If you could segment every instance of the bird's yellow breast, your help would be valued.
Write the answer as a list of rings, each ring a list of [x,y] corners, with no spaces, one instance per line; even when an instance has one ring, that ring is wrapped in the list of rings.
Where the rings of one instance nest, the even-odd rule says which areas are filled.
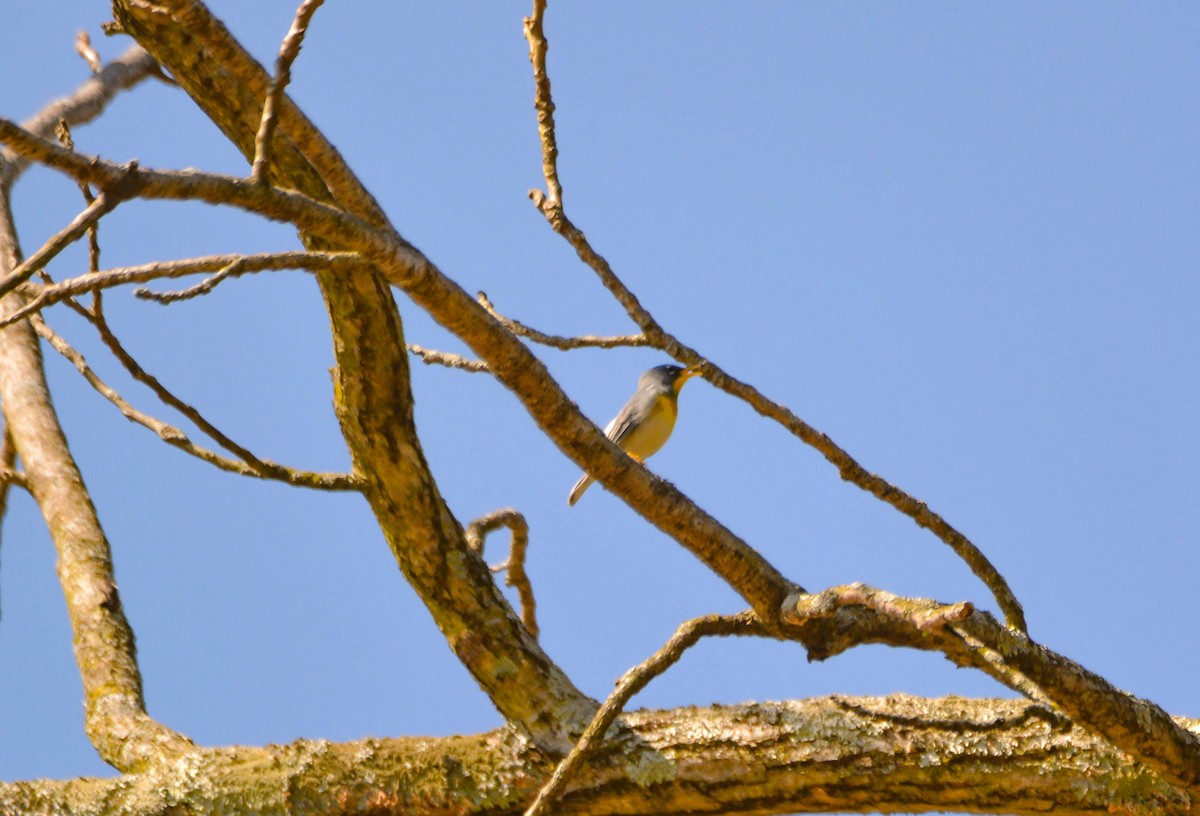
[[[644,459],[657,452],[665,443],[672,433],[677,414],[677,403],[671,396],[659,395],[654,400],[653,407],[646,418],[622,440],[622,448],[634,456]]]

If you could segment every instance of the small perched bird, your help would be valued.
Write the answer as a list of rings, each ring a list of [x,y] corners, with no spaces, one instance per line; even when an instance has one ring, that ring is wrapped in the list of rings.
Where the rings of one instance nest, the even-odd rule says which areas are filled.
[[[676,421],[678,395],[684,383],[699,371],[696,367],[683,368],[673,365],[660,365],[641,374],[635,393],[605,429],[605,434],[624,451],[640,462],[658,451],[671,435]],[[572,507],[595,480],[585,473],[573,487],[568,498],[568,505]]]

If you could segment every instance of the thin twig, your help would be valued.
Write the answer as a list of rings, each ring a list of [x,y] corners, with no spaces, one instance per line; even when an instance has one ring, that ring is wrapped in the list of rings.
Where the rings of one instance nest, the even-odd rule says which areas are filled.
[[[481,360],[471,359],[452,353],[427,348],[411,343],[406,346],[408,351],[418,357],[427,365],[442,365],[447,367],[460,369],[473,373],[485,373],[489,371],[487,363]]]
[[[120,195],[107,193],[103,191],[94,200],[65,227],[52,237],[41,247],[0,282],[0,296],[8,293],[39,271],[63,250],[84,235],[101,218],[116,208],[123,199]]]
[[[552,97],[549,75],[546,70],[546,55],[549,47],[543,28],[546,0],[534,0],[532,16],[524,19],[524,33],[530,47],[530,60],[533,67],[535,83],[535,104],[542,154],[543,172],[547,185],[549,207],[561,210],[562,189],[558,179],[557,166],[558,152],[553,114],[555,109]]]
[[[89,272],[95,273],[99,268],[100,248],[98,238],[98,223],[94,223],[87,229],[88,243]],[[69,124],[66,119],[61,119],[56,129],[56,134],[63,145],[72,151],[75,147]],[[86,182],[76,182],[87,205],[91,205],[95,200],[95,196]],[[81,36],[86,40],[86,32],[80,32]]]
[[[597,713],[571,752],[560,762],[549,781],[542,788],[523,816],[543,816],[565,791],[565,787],[571,776],[602,741],[605,735],[630,699],[656,677],[662,674],[679,660],[684,652],[705,636],[768,636],[769,632],[750,610],[734,615],[708,615],[692,619],[683,623],[665,645],[647,660],[625,673]]]
[[[224,471],[252,477],[279,481],[296,486],[332,491],[359,490],[359,479],[353,475],[299,471],[267,461],[260,460],[264,468],[260,471],[241,461],[225,457],[193,443],[182,430],[137,410],[95,373],[88,365],[82,355],[46,324],[39,314],[29,318],[36,332],[72,364],[92,387],[121,411],[126,418],[152,431],[165,442]]]
[[[953,627],[948,627],[947,632],[956,636],[983,661],[992,668],[991,675],[1003,678],[1001,682],[1028,698],[1057,711],[1057,706],[1036,684],[1006,661],[1004,656],[977,638]]]
[[[311,483],[315,479],[325,484],[306,484],[311,487],[327,487],[330,480],[338,480],[339,487],[330,489],[358,489],[357,481],[350,476],[299,472],[276,463],[261,459],[214,426],[195,407],[176,396],[155,377],[146,371],[124,347],[113,333],[102,313],[96,313],[91,321],[97,330],[103,342],[134,379],[149,387],[161,401],[181,413],[204,433],[247,465],[254,472],[266,478],[272,478],[294,484],[297,477],[302,477]]]
[[[303,0],[297,10],[291,27],[281,44],[280,51],[275,64],[275,74],[271,81],[264,103],[260,124],[255,139],[255,155],[252,165],[251,178],[255,183],[268,184],[271,142],[277,125],[277,110],[280,105],[284,91],[291,78],[291,65],[298,55],[312,15],[322,4],[324,0]]]
[[[247,271],[244,267],[243,259],[238,259],[223,268],[215,274],[192,286],[175,292],[155,292],[142,287],[134,290],[135,297],[164,305],[201,296],[211,291],[224,280],[242,275]]]
[[[92,45],[88,34],[85,30],[81,30],[76,34],[75,47],[77,54],[86,61],[94,74],[99,73],[102,69],[101,61],[98,54]]]
[[[1028,631],[1023,609],[1005,579],[975,544],[921,501],[865,468],[823,433],[809,425],[785,407],[768,399],[752,386],[739,381],[667,332],[615,273],[608,262],[592,246],[584,234],[565,215],[556,163],[558,152],[554,134],[553,105],[545,62],[547,48],[542,23],[545,0],[535,0],[533,16],[524,22],[535,74],[535,100],[548,194],[535,190],[529,194],[554,231],[563,236],[573,247],[582,261],[593,270],[648,340],[648,344],[666,352],[685,365],[699,365],[701,375],[718,388],[749,403],[760,414],[778,422],[804,442],[819,451],[838,471],[841,478],[863,489],[913,519],[920,526],[930,530],[956,553],[991,591],[1009,626],[1019,631]]]
[[[94,272],[40,288],[25,305],[6,320],[0,321],[1,328],[62,301],[81,294],[133,283],[143,283],[163,279],[172,279],[197,274],[217,272],[235,263],[240,263],[239,274],[290,269],[324,269],[348,271],[362,264],[360,257],[353,252],[316,252],[294,251],[248,255],[218,255],[116,268]]]
[[[501,314],[495,308],[485,292],[479,291],[476,298],[480,305],[512,333],[537,343],[561,350],[568,350],[580,348],[597,348],[608,349],[620,347],[644,347],[650,345],[649,339],[644,335],[593,336],[589,335],[570,337],[547,334]]]
[[[469,524],[465,532],[466,541],[482,558],[484,545],[487,535],[502,527],[508,527],[511,532],[510,554],[504,562],[491,568],[493,572],[506,570],[506,585],[516,588],[521,604],[521,618],[530,635],[536,640],[539,634],[539,628],[536,619],[536,603],[531,582],[525,570],[525,561],[528,544],[528,524],[520,512],[511,508],[503,508],[476,519]]]
[[[140,46],[135,45],[84,82],[75,93],[54,101],[23,123],[23,128],[44,138],[52,137],[59,122],[65,120],[74,125],[86,123],[98,116],[118,92],[132,87],[148,76],[162,71],[155,59]],[[11,185],[29,165],[30,159],[5,148],[0,148],[0,185]]]

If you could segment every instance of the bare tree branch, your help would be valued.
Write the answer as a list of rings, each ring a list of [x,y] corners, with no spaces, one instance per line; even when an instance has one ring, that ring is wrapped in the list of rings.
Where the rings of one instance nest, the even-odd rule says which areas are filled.
[[[470,522],[465,532],[467,542],[482,558],[484,545],[487,535],[502,527],[508,527],[511,532],[510,554],[504,562],[491,568],[493,572],[506,571],[506,585],[516,588],[521,604],[521,619],[531,636],[536,639],[540,636],[536,616],[536,602],[531,583],[525,570],[525,560],[529,536],[528,524],[520,512],[511,508],[502,508]]]
[[[133,46],[84,83],[71,95],[52,102],[23,124],[27,130],[45,138],[52,136],[60,120],[76,125],[91,121],[101,113],[116,94],[133,86],[160,70],[157,61],[140,46]],[[0,186],[10,186],[29,164],[29,160],[6,149],[0,149]]]
[[[157,280],[178,278],[196,274],[216,272],[238,263],[238,276],[255,272],[294,269],[331,269],[345,272],[361,266],[363,262],[356,253],[292,251],[288,252],[247,255],[219,255],[172,261],[164,261],[129,267],[122,267],[92,272],[32,290],[29,302],[0,324],[0,328],[57,303],[82,294],[134,283],[144,283]]]
[[[450,513],[431,475],[413,425],[411,385],[403,329],[388,282],[426,274],[434,267],[390,227],[376,203],[323,138],[284,97],[271,153],[271,178],[301,193],[246,182],[244,186],[197,176],[191,189],[223,189],[244,203],[293,210],[285,219],[298,226],[309,249],[357,249],[373,245],[363,258],[387,273],[387,280],[371,269],[344,275],[316,273],[330,315],[337,365],[334,371],[335,409],[356,471],[364,476],[364,493],[402,572],[430,610],[452,648],[508,720],[526,729],[536,744],[554,751],[566,745],[566,735],[588,721],[595,706],[532,640],[479,558],[464,542],[462,528]],[[201,4],[177,0],[166,15],[118,0],[113,11],[126,29],[154,51],[180,83],[249,158],[269,78]]]
[[[553,115],[555,108],[552,97],[550,79],[546,69],[546,59],[548,44],[543,27],[547,0],[534,0],[532,16],[524,19],[524,32],[530,48],[530,60],[534,70],[535,88],[535,104],[542,155],[543,173],[547,186],[546,206],[548,210],[561,212],[562,190],[558,177],[557,164],[558,152]]]
[[[179,291],[158,293],[144,288],[139,288],[134,291],[134,295],[138,298],[155,302],[164,305],[201,296],[210,292],[218,285],[225,280],[239,276],[246,273],[244,260],[239,258],[223,268],[215,274],[192,286]]]
[[[35,330],[57,351],[67,359],[96,391],[120,410],[127,419],[150,430],[166,443],[222,470],[244,476],[279,481],[298,487],[335,491],[358,491],[361,483],[353,474],[336,474],[295,470],[267,460],[261,460],[246,452],[254,464],[225,457],[193,443],[181,429],[157,419],[136,409],[92,370],[82,355],[64,339],[50,328],[37,314],[29,318]],[[200,420],[197,424],[209,433],[215,431],[218,438],[225,438],[197,413]],[[230,441],[232,447],[242,449]]]
[[[706,812],[740,816],[818,812],[960,812],[1055,816],[1195,816],[1193,799],[1102,741],[1079,729],[1070,729],[1021,700],[925,699],[899,694],[881,698],[827,697],[798,701],[630,712],[621,718],[635,740],[657,755],[671,759],[670,775],[619,760],[586,762],[574,775],[561,809],[567,813],[662,814],[678,816]],[[479,735],[413,739],[370,739],[347,743],[305,740],[262,748],[234,747],[198,750],[188,761],[118,778],[0,784],[0,812],[25,814],[102,813],[119,809],[122,816],[160,816],[186,808],[196,814],[241,812],[329,814],[414,812],[482,816],[520,812],[544,782],[551,769],[507,728]],[[1179,718],[1181,727],[1200,727],[1200,722]]]
[[[293,23],[282,43],[275,65],[275,74],[271,81],[263,107],[261,121],[255,139],[255,146],[251,177],[255,183],[269,184],[270,149],[277,122],[277,110],[291,77],[291,66],[298,55],[312,15],[322,4],[324,0],[303,0],[297,9]]]
[[[621,347],[643,347],[651,345],[645,335],[628,335],[601,337],[588,335],[573,337],[568,337],[546,334],[517,321],[500,314],[484,292],[480,291],[477,295],[477,300],[484,309],[504,326],[516,335],[529,339],[534,342],[561,350],[568,350],[580,348],[600,348],[607,349]]]
[[[86,61],[93,73],[99,73],[103,68],[101,59],[91,43],[90,38],[86,31],[81,30],[76,34],[75,44],[76,52]]]
[[[480,360],[474,360],[453,353],[430,349],[411,343],[407,345],[408,351],[416,356],[428,365],[436,364],[459,369],[474,373],[485,373],[489,371],[487,363]]]
[[[8,293],[42,269],[64,249],[89,232],[101,218],[115,209],[124,199],[118,195],[112,195],[102,192],[70,223],[50,239],[22,264],[0,280],[0,297]]]

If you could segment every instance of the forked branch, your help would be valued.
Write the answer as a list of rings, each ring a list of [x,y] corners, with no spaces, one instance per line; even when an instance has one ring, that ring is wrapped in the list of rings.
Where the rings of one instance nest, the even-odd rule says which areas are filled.
[[[859,584],[830,588],[814,595],[798,594],[790,600],[784,618],[793,628],[787,634],[806,645],[811,659],[824,659],[865,643],[879,643],[940,652],[957,665],[979,669],[1005,685],[1053,707],[1076,723],[1151,767],[1165,779],[1190,791],[1200,793],[1200,738],[1170,719],[1159,707],[1121,691],[1096,674],[999,623],[989,614],[964,603],[946,605],[925,599],[905,598]]]

